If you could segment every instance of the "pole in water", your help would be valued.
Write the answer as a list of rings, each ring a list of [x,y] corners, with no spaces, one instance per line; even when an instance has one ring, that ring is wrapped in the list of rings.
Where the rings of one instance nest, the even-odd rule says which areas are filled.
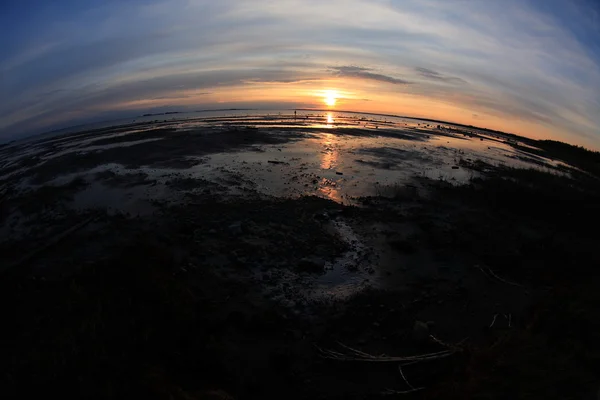
[[[294,113],[294,119],[298,118],[297,117],[297,110],[295,110]]]

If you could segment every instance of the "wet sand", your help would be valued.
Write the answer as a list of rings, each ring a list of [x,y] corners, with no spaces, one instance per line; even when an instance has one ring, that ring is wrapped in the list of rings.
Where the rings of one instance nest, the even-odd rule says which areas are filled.
[[[12,382],[38,373],[38,387],[50,387],[73,377],[81,360],[100,360],[87,352],[105,348],[107,365],[127,365],[127,383],[115,383],[94,364],[79,378],[98,390],[106,379],[121,390],[178,391],[189,393],[221,388],[239,398],[266,397],[315,398],[361,397],[378,395],[388,389],[407,390],[396,369],[354,363],[343,367],[323,357],[317,348],[339,348],[337,341],[373,354],[411,355],[452,349],[452,353],[487,346],[500,334],[526,331],[532,308],[544,297],[550,282],[529,271],[511,268],[526,255],[530,266],[549,264],[548,251],[536,248],[550,239],[555,246],[575,246],[568,235],[556,230],[556,222],[536,213],[544,207],[506,208],[522,193],[541,184],[523,203],[525,207],[555,185],[574,187],[576,169],[556,160],[519,149],[486,131],[378,116],[304,113],[297,118],[287,115],[216,117],[135,124],[13,144],[0,149],[2,205],[0,236],[4,274],[21,289],[5,291],[5,305],[14,304],[20,315],[6,334],[16,352],[42,339],[22,339],[18,332],[37,332],[45,314],[67,322],[67,332],[79,350],[65,358],[71,344],[59,340],[64,325],[49,322],[43,330],[53,343],[41,362],[29,357]],[[411,371],[413,385],[441,388],[465,359],[462,355],[427,368],[417,365]],[[496,188],[519,181],[530,182],[504,198],[514,187],[495,193]],[[83,221],[87,223],[55,244],[52,240]],[[160,390],[146,383],[153,374],[160,376]],[[118,327],[129,322],[144,327],[141,332]],[[119,343],[105,344],[107,335],[123,335]],[[124,305],[140,318],[113,311]],[[207,370],[214,370],[195,382],[190,376]],[[38,372],[55,367],[59,378]],[[45,307],[38,304],[41,298],[52,298]],[[126,350],[130,339],[141,346]],[[159,355],[188,353],[190,358]],[[165,323],[176,331],[163,331]]]
[[[536,156],[537,163],[528,163],[520,152],[495,138],[449,126],[440,127],[408,120],[390,120],[374,116],[338,115],[328,113],[293,116],[212,117],[193,121],[174,121],[108,129],[29,142],[17,149],[12,146],[3,150],[11,155],[4,164],[7,171],[0,179],[11,194],[15,212],[8,212],[8,231],[12,237],[29,237],[30,221],[49,209],[70,215],[100,212],[109,214],[151,218],[172,206],[185,207],[192,198],[217,197],[233,202],[250,200],[293,199],[315,196],[344,205],[359,206],[365,197],[392,195],[403,188],[422,189],[420,179],[441,181],[463,186],[486,172],[473,166],[532,168],[557,172],[558,162]],[[340,255],[324,263],[326,270],[332,271],[317,279],[315,283],[329,293],[355,293],[366,286],[379,285],[387,266],[382,267],[377,260],[365,261],[367,250]],[[357,246],[368,247],[348,222],[341,221],[327,228],[331,234]],[[375,271],[376,277],[367,277],[363,271]],[[383,249],[377,248],[369,253],[382,253]],[[24,204],[30,205],[33,210],[23,210]],[[305,281],[300,287],[311,286]]]

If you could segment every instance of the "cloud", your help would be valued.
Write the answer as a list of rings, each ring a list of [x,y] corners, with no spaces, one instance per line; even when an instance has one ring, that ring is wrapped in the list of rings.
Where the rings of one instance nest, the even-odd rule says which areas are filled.
[[[254,79],[246,81],[245,83],[252,84],[299,84],[313,82],[317,82],[321,80],[322,79],[304,79],[298,78],[300,79],[291,79],[287,80],[275,79]]]
[[[415,69],[419,75],[430,80],[440,81],[444,82],[457,83],[465,84],[467,83],[464,79],[456,77],[444,75],[430,69],[419,67],[415,68]]]
[[[169,95],[162,95],[151,97],[148,98],[151,100],[173,100],[173,99],[177,100],[182,99],[193,98],[198,96],[214,94],[211,92],[197,92],[193,95],[180,93],[179,94],[177,93]]]
[[[48,117],[57,124],[71,125],[74,110],[84,110],[90,119],[123,114],[117,108],[124,104],[142,104],[151,100],[168,102],[172,108],[183,107],[195,97],[228,100],[220,94],[236,90],[236,101],[252,101],[268,92],[285,94],[295,90],[306,95],[329,88],[352,94],[352,99],[368,98],[372,101],[352,103],[367,108],[386,107],[387,111],[404,114],[404,100],[416,98],[429,102],[420,115],[435,118],[445,109],[457,110],[447,117],[469,123],[474,115],[500,129],[518,120],[553,132],[558,136],[600,141],[600,34],[597,2],[584,0],[569,2],[538,0],[494,2],[483,0],[310,0],[222,0],[214,3],[200,0],[132,0],[127,2],[92,0],[23,9],[15,6],[0,14],[0,112],[0,138],[42,131]],[[525,128],[515,133],[529,134]]]
[[[334,75],[338,77],[355,78],[372,80],[399,85],[403,85],[410,84],[411,82],[401,79],[386,75],[370,72],[374,70],[367,68],[355,66],[330,66],[329,71]]]

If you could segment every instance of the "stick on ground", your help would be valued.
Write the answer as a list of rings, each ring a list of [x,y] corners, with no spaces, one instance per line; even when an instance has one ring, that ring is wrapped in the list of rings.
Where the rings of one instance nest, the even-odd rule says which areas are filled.
[[[492,278],[498,281],[512,286],[519,287],[524,287],[523,285],[513,282],[507,280],[500,277],[496,274],[489,268],[487,267],[483,268],[479,265],[475,265],[477,268],[487,276]]]
[[[438,352],[414,356],[400,357],[394,357],[385,355],[375,356],[349,347],[340,343],[341,346],[348,350],[346,354],[332,350],[317,348],[325,359],[326,358],[341,361],[375,362],[387,362],[412,363],[435,360],[447,357],[457,352],[455,348]]]

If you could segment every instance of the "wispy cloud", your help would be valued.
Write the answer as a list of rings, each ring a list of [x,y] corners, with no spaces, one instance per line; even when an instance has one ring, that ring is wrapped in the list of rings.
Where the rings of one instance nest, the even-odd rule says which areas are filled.
[[[406,85],[412,82],[386,75],[373,72],[373,70],[369,68],[354,66],[332,66],[328,68],[332,74],[338,77],[366,79],[372,80],[399,85]]]
[[[456,77],[451,76],[447,76],[433,70],[421,67],[414,68],[419,75],[427,79],[437,81],[453,83],[459,83],[464,84],[468,82],[463,79]]]

